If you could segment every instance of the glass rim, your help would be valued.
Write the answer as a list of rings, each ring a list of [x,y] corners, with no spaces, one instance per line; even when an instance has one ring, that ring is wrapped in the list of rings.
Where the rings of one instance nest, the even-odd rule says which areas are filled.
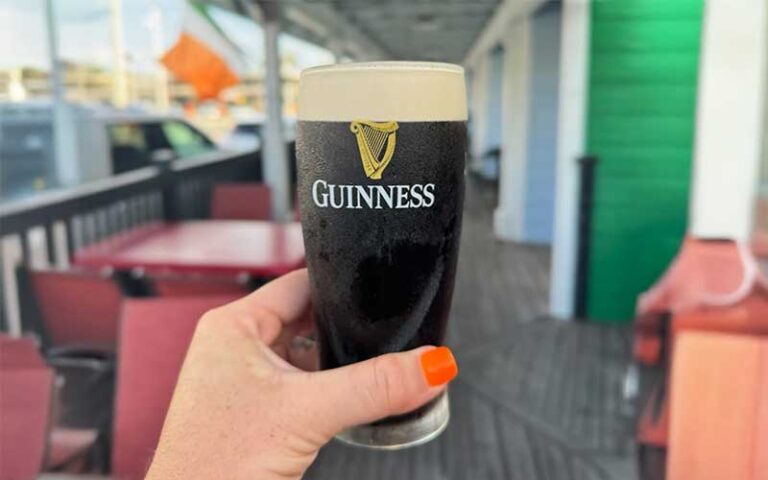
[[[464,75],[464,69],[461,65],[444,62],[412,61],[374,61],[370,62],[358,62],[335,64],[323,65],[307,68],[301,71],[301,76],[322,73],[335,73],[349,71],[349,72],[362,71],[366,72],[377,71],[410,71],[437,72],[459,74]]]

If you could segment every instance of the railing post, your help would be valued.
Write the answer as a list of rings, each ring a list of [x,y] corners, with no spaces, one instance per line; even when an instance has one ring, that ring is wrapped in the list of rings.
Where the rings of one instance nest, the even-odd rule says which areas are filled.
[[[167,162],[160,165],[159,179],[159,183],[161,191],[162,203],[162,215],[164,220],[170,221],[179,220],[181,217],[181,210],[179,205],[175,179],[172,169],[173,162]]]
[[[575,288],[574,293],[574,314],[576,319],[581,320],[586,319],[589,288],[589,266],[592,236],[592,224],[594,201],[595,179],[595,172],[598,161],[597,156],[585,156],[578,159],[580,176],[580,188],[578,210],[577,255]]]

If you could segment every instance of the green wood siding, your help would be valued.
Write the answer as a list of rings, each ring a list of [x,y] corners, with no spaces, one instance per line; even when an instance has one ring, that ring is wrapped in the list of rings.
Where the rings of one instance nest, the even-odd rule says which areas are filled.
[[[597,172],[589,277],[588,314],[597,321],[619,322],[631,319],[638,294],[648,288],[665,269],[676,252],[686,229],[695,121],[695,109],[703,0],[603,0],[592,2],[587,145],[587,151],[600,157]]]

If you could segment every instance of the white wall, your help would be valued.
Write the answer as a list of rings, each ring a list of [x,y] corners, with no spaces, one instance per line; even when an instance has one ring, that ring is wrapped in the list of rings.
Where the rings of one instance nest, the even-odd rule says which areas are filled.
[[[747,240],[752,230],[753,204],[756,193],[759,163],[761,158],[766,82],[766,60],[768,56],[767,8],[765,0],[706,1],[703,29],[703,41],[700,67],[692,198],[690,208],[690,233],[696,237]]]
[[[590,8],[587,1],[565,1],[561,13],[560,88],[558,130],[558,150],[556,170],[556,196],[550,291],[550,313],[561,318],[569,318],[573,312],[574,281],[576,258],[578,172],[576,161],[584,152],[585,146],[587,79],[589,54]]]
[[[551,244],[554,219],[555,189],[555,177],[557,150],[557,126],[559,89],[560,37],[560,12],[562,4],[553,2],[542,7],[531,19],[530,98],[528,140],[526,193],[522,234],[522,241],[541,244]]]

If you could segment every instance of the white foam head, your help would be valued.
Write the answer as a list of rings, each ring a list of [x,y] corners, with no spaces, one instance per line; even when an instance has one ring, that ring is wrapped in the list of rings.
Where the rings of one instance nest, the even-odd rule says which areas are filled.
[[[467,119],[466,91],[463,68],[454,64],[422,62],[372,62],[344,64],[311,68],[303,71],[300,78],[298,100],[298,119],[316,121],[350,121],[358,119],[367,119],[381,121],[463,121]]]

